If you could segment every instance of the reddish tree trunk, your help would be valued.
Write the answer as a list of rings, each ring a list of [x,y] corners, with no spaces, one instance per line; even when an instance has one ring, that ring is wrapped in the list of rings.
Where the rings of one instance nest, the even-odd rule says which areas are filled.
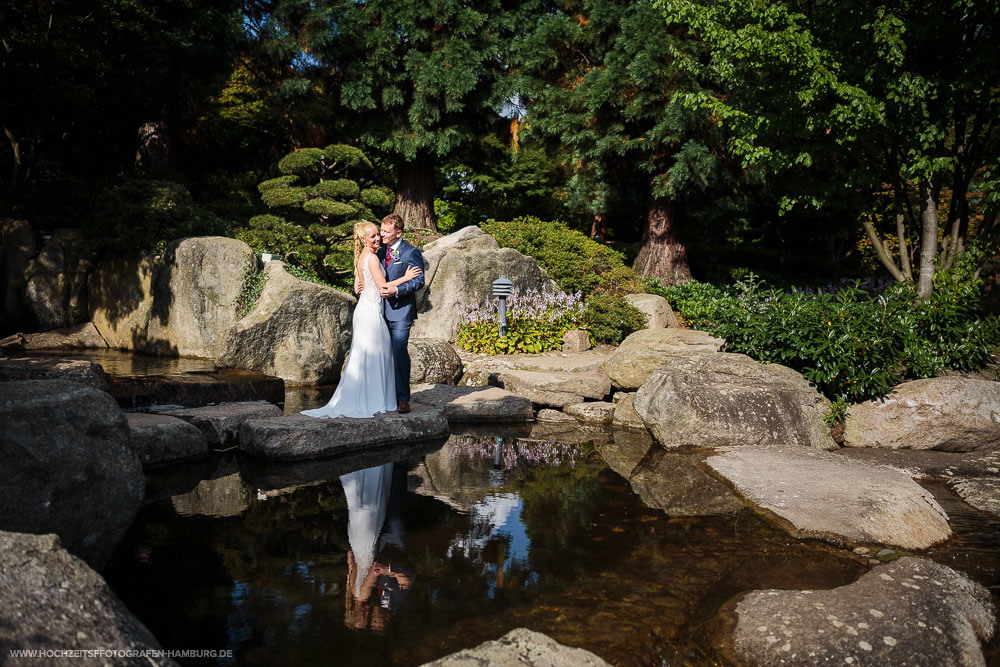
[[[679,222],[679,210],[670,198],[656,198],[651,203],[648,211],[647,222],[643,235],[641,248],[634,263],[634,268],[641,276],[657,278],[668,285],[674,285],[691,280],[691,275],[685,248],[677,236],[677,229]]]
[[[170,159],[169,140],[166,122],[162,118],[148,120],[140,124],[138,131],[138,141],[135,159],[135,173],[143,176],[165,171],[169,168]]]
[[[604,213],[594,214],[590,236],[591,239],[598,240],[604,240],[607,234],[607,225],[606,216]]]
[[[399,174],[394,212],[402,217],[407,228],[438,231],[434,217],[433,195],[434,159],[427,154],[419,154],[415,160],[403,163],[399,169]]]

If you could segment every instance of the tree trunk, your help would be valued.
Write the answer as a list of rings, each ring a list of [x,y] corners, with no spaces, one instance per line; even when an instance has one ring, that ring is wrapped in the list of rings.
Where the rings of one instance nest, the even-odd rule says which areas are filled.
[[[20,143],[10,129],[5,126],[4,131],[10,143],[13,155],[13,162],[11,175],[10,190],[16,189],[19,184],[22,166],[22,159],[20,147]]]
[[[595,240],[602,241],[604,240],[607,234],[607,224],[606,215],[603,213],[599,213],[594,215],[591,229],[590,238]]]
[[[919,274],[917,288],[917,296],[924,299],[931,298],[933,287],[933,279],[936,269],[935,259],[937,254],[939,221],[938,212],[938,193],[936,187],[930,179],[920,179],[921,230],[921,244]]]
[[[169,141],[166,121],[161,117],[160,119],[151,119],[141,123],[138,129],[138,142],[134,170],[137,175],[147,176],[157,172],[166,171],[169,167]]]
[[[634,269],[643,276],[656,278],[668,285],[675,285],[692,279],[685,249],[677,235],[677,229],[680,217],[678,208],[671,199],[665,198],[654,198],[649,207],[646,227],[643,234],[642,245],[634,263]]]
[[[438,231],[434,217],[433,194],[434,160],[431,156],[421,153],[412,162],[405,162],[400,166],[394,212],[402,217],[406,227],[425,230]]]

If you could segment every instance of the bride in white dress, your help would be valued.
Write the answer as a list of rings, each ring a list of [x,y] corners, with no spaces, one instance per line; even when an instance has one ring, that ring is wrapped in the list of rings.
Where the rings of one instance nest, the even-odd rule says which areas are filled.
[[[370,222],[362,222],[355,225],[355,271],[357,282],[363,285],[353,316],[352,344],[340,382],[329,402],[321,408],[302,411],[304,415],[320,418],[350,417],[367,418],[379,413],[397,410],[394,374],[394,362],[389,331],[386,325],[380,288],[387,283],[382,266],[375,253],[381,242],[377,226]],[[387,284],[397,286],[419,275],[421,269],[411,266],[401,278]]]

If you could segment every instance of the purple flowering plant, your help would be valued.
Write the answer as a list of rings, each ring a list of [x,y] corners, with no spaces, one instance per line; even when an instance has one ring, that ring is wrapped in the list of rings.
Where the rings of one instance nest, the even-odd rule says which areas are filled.
[[[581,444],[550,441],[525,441],[504,439],[501,444],[501,459],[503,469],[509,471],[520,465],[531,467],[538,465],[560,466],[565,463],[574,468],[577,459],[584,454]],[[496,452],[496,437],[465,436],[458,439],[457,446],[451,450],[451,456],[462,457],[470,460],[481,459],[494,459]]]
[[[459,309],[461,321],[456,332],[456,342],[458,346],[469,351],[497,354],[537,353],[561,349],[563,334],[568,330],[582,328],[583,302],[581,292],[568,293],[557,290],[522,289],[515,286],[507,300],[507,334],[502,339],[499,335],[499,298],[489,296],[479,302]]]

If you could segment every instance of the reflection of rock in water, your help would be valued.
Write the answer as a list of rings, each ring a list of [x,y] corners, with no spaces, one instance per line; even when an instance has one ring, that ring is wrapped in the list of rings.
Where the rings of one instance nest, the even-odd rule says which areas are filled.
[[[613,442],[598,446],[598,450],[614,471],[628,479],[633,489],[647,506],[675,516],[704,516],[731,513],[742,508],[743,504],[728,487],[697,467],[710,453],[705,451],[668,451],[658,446],[646,432],[629,429],[615,429]]]
[[[199,515],[219,517],[227,517],[241,515],[249,506],[249,492],[243,484],[239,473],[234,473],[227,476],[216,479],[201,481],[196,488],[189,492],[172,498],[173,507],[178,514],[185,515]]]
[[[303,410],[321,407],[327,403],[335,390],[335,385],[318,387],[308,386],[286,386],[284,397],[284,415],[290,415],[298,414]]]

